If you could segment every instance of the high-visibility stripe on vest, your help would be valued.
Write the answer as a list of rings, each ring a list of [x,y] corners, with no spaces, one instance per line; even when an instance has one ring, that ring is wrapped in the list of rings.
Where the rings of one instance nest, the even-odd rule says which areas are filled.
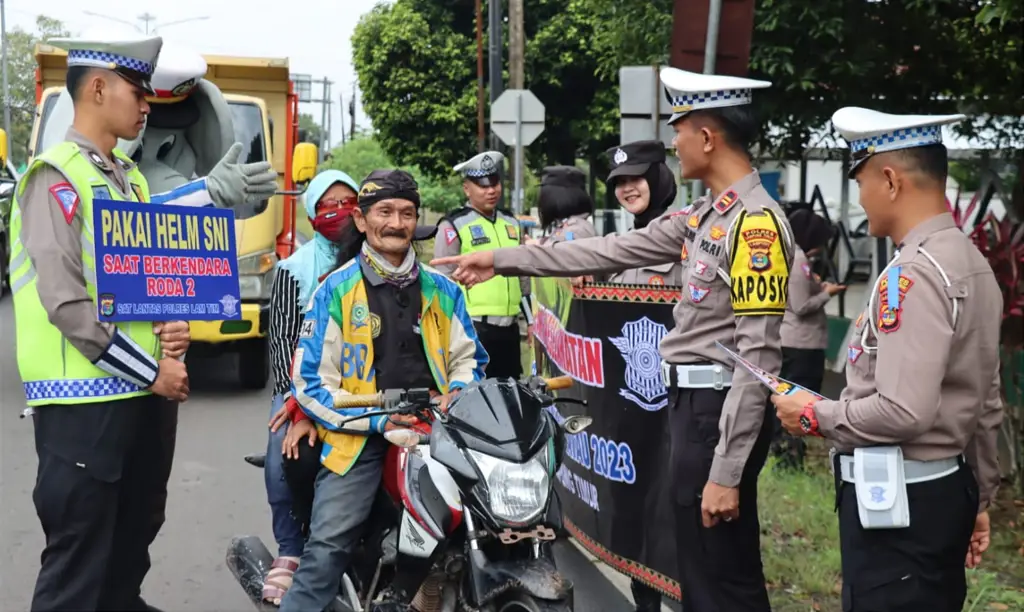
[[[463,254],[506,247],[514,247],[520,245],[519,225],[516,218],[497,210],[494,222],[474,211],[460,214],[453,216],[452,222],[459,237]],[[489,280],[474,286],[465,292],[467,309],[472,317],[488,316],[514,316],[519,313],[522,294],[519,278],[514,277],[496,276]]]
[[[29,405],[90,403],[146,395],[150,392],[130,382],[110,374],[94,365],[73,346],[50,321],[38,295],[36,273],[21,241],[21,217],[18,199],[22,194],[29,178],[45,164],[60,170],[80,198],[77,209],[80,216],[83,272],[89,297],[96,303],[95,251],[92,202],[94,198],[125,200],[119,191],[73,142],[65,141],[49,149],[35,158],[17,186],[11,209],[11,225],[10,280],[14,303],[18,366]],[[160,341],[153,331],[151,322],[116,323],[120,330],[157,360],[161,354]],[[149,202],[148,183],[136,166],[127,172],[132,201]],[[131,162],[122,152],[115,150],[113,154],[122,160]],[[59,202],[51,201],[47,205],[60,206]]]

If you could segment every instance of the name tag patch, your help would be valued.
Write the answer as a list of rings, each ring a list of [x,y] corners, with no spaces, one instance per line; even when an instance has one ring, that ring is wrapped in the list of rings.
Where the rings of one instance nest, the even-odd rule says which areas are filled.
[[[482,226],[477,225],[473,225],[469,227],[472,240],[472,245],[475,246],[482,244],[490,243],[490,238],[487,237]]]
[[[698,249],[720,259],[723,253],[723,249],[721,244],[717,244],[705,238],[701,238]]]

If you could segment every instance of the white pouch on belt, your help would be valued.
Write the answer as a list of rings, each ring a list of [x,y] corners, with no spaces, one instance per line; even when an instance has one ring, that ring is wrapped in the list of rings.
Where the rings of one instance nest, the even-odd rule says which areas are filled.
[[[909,527],[910,523],[909,509],[902,452],[900,446],[879,446],[854,449],[854,482],[860,521],[864,529],[888,529]]]

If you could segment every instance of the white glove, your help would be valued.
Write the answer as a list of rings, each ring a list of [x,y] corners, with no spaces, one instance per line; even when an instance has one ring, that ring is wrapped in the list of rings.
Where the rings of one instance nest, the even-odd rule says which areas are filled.
[[[231,208],[241,205],[256,205],[274,195],[278,188],[277,175],[270,162],[260,162],[244,164],[237,163],[243,147],[242,143],[235,143],[211,171],[206,178],[208,191],[216,206],[220,208]]]

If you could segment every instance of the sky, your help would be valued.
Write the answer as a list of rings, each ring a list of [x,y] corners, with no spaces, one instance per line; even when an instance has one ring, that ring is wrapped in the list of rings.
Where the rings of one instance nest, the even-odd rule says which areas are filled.
[[[239,0],[176,0],[170,4],[153,0],[91,0],[87,4],[77,0],[5,0],[7,26],[33,30],[36,15],[40,13],[62,20],[75,35],[97,28],[115,29],[130,27],[105,18],[88,15],[86,11],[134,23],[144,30],[144,23],[136,17],[147,12],[156,18],[148,24],[169,43],[186,46],[200,53],[211,54],[288,58],[291,72],[333,81],[331,114],[332,142],[341,142],[340,121],[348,106],[356,76],[352,63],[351,35],[361,15],[371,10],[379,0],[305,0],[301,2],[264,2],[265,10],[255,10],[256,2]],[[299,112],[312,114],[319,123],[321,115],[320,104],[302,104]],[[356,124],[367,129],[371,122],[362,112],[357,91]],[[159,24],[199,17],[208,18],[170,26],[162,31]],[[288,13],[288,7],[302,7],[297,13]],[[314,89],[314,97],[319,98],[322,87]],[[338,102],[339,95],[344,95],[344,109]],[[346,130],[349,126],[347,113],[344,117]]]

